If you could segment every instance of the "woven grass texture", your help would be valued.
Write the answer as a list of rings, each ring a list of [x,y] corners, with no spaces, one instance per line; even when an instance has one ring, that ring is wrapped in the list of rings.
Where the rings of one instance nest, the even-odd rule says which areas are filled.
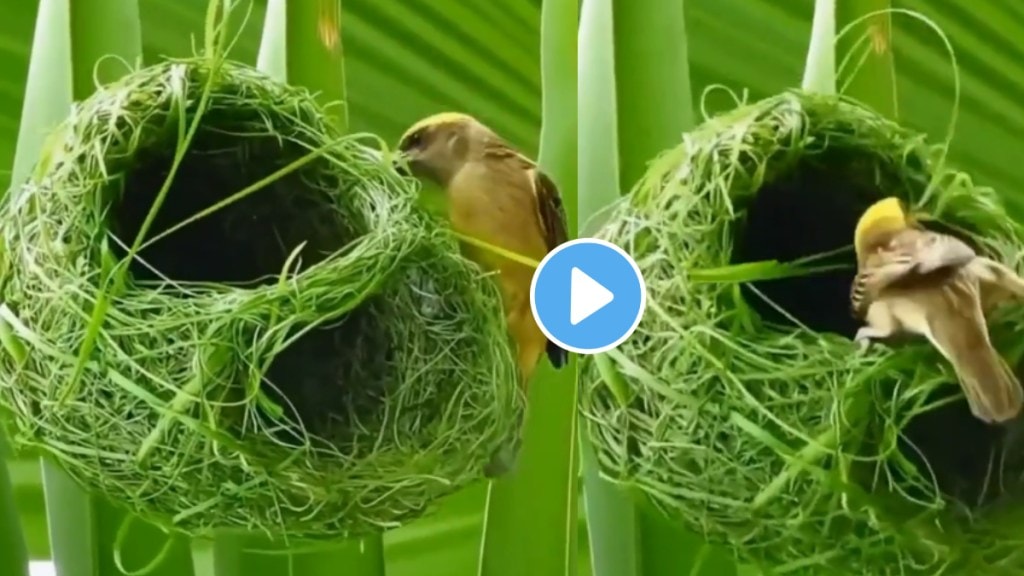
[[[513,438],[523,407],[495,284],[461,256],[452,233],[416,206],[417,183],[397,175],[372,136],[338,134],[306,91],[278,84],[247,66],[196,59],[170,61],[132,73],[79,105],[52,138],[32,180],[10,193],[2,206],[4,355],[0,365],[0,406],[12,414],[10,433],[17,446],[54,456],[77,480],[158,523],[190,534],[231,527],[269,531],[294,538],[324,538],[391,527],[423,514],[435,500],[477,479],[493,454]]]
[[[634,336],[598,362],[588,356],[581,373],[583,415],[605,475],[651,499],[666,514],[777,574],[1002,574],[1006,566],[1019,565],[1019,478],[1024,469],[1016,423],[1008,429],[987,426],[972,418],[950,367],[922,338],[859,352],[850,340],[860,324],[850,314],[849,297],[856,262],[851,246],[856,219],[871,202],[892,194],[936,218],[925,225],[965,237],[983,253],[1019,268],[1024,240],[991,191],[974,185],[967,175],[943,167],[941,149],[850,100],[788,92],[712,118],[685,137],[681,145],[654,160],[646,177],[617,206],[599,236],[621,245],[635,257],[647,281],[649,309]],[[992,319],[994,343],[1014,362],[1022,353],[1014,331],[1024,317],[1012,307]],[[797,264],[815,269],[798,275]]]

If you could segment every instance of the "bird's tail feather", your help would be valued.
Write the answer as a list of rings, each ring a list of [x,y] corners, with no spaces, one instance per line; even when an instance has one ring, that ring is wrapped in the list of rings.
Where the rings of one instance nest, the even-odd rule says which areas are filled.
[[[549,340],[546,345],[546,352],[554,368],[558,369],[564,366],[568,361],[568,352]]]
[[[987,423],[1001,423],[1016,417],[1024,404],[1024,392],[1017,377],[991,343],[980,299],[979,288],[978,278],[962,274],[941,290],[943,305],[949,308],[942,314],[935,315],[930,323],[932,341],[951,362],[975,417]]]
[[[985,422],[994,423],[1004,422],[1017,416],[1024,405],[1024,391],[1014,371],[992,346],[988,345],[958,351],[959,358],[954,358],[954,364],[963,389],[974,415]]]

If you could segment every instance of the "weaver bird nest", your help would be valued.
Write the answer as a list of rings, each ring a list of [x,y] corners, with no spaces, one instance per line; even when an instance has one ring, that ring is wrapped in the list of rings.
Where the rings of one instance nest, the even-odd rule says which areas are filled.
[[[646,494],[661,511],[777,574],[994,574],[1007,565],[1024,566],[1019,549],[1023,459],[1015,423],[1005,430],[973,419],[949,365],[922,339],[859,354],[851,339],[860,323],[850,316],[849,294],[856,261],[851,246],[856,220],[871,202],[893,194],[938,218],[929,225],[966,237],[982,252],[1015,267],[1024,249],[1024,239],[989,190],[974,186],[966,175],[945,170],[923,138],[846,99],[786,93],[711,119],[684,138],[683,144],[654,161],[642,182],[619,203],[599,236],[622,246],[636,258],[649,290],[648,309],[636,333],[614,352],[585,360],[583,410],[604,476]],[[1022,312],[1010,308],[992,319],[994,343],[1010,360],[1020,356],[1019,338],[1012,337]],[[793,275],[793,261],[822,253],[816,274]]]
[[[341,136],[306,91],[277,84],[254,70],[229,63],[216,68],[204,60],[172,61],[134,73],[83,102],[54,136],[35,175],[3,203],[3,318],[8,352],[0,363],[0,405],[12,414],[10,431],[16,445],[53,455],[75,479],[163,525],[193,534],[224,526],[260,529],[297,538],[318,538],[387,528],[422,514],[434,500],[476,479],[493,454],[513,440],[523,406],[495,285],[459,254],[454,236],[416,207],[417,184],[401,177],[359,136]],[[180,150],[180,162],[159,208],[153,210]],[[141,233],[143,239],[135,258],[125,258]],[[183,142],[198,115],[195,133],[185,150]]]

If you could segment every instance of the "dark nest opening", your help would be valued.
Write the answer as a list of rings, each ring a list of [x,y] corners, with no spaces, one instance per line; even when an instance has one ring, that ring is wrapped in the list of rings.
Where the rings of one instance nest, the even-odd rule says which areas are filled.
[[[129,266],[130,275],[136,284],[189,297],[189,284],[224,284],[251,287],[277,282],[286,264],[293,274],[308,268],[360,237],[366,226],[342,210],[332,192],[346,188],[325,160],[318,159],[270,182],[264,187],[178,229],[141,250]],[[287,416],[285,426],[274,426],[276,436],[285,441],[305,442],[303,431],[328,440],[353,409],[363,413],[381,407],[380,392],[345,384],[359,381],[359,374],[384,366],[389,345],[375,325],[372,299],[332,325],[308,331],[275,357],[265,375],[263,389]],[[259,110],[245,107],[207,112],[145,237],[152,238],[274,174],[309,153],[311,146],[274,134],[244,134],[248,128],[261,122]],[[169,130],[165,138],[136,151],[124,180],[122,198],[113,205],[111,227],[119,239],[114,252],[121,259],[140,231],[171,169],[175,151],[175,130]],[[379,382],[379,378],[365,376],[364,381]]]
[[[734,263],[770,260],[788,262],[850,246],[858,218],[871,203],[890,194],[904,195],[907,185],[899,166],[862,150],[831,147],[819,153],[805,154],[783,166],[745,205],[745,218],[732,255]],[[949,400],[912,418],[902,433],[900,452],[927,478],[929,464],[941,493],[973,510],[999,497],[1009,485],[1006,479],[1020,476],[1024,469],[1023,459],[1003,462],[1002,474],[992,472],[992,455],[1002,453],[1007,429],[986,425],[973,417],[955,382],[938,388],[931,401]],[[857,263],[852,248],[819,261],[824,265],[837,264],[845,268],[802,277],[754,282],[753,286],[764,298],[745,286],[744,298],[763,319],[776,324],[793,325],[777,307],[815,331],[836,333],[852,339],[860,324],[850,313],[849,294]],[[865,470],[865,480],[869,482],[873,472]],[[870,428],[865,441],[872,441]]]

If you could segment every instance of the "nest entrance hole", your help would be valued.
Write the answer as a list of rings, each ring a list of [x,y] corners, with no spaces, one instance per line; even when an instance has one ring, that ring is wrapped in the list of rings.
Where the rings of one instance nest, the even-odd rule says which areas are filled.
[[[739,263],[767,260],[790,262],[809,256],[835,251],[851,244],[858,218],[871,203],[903,187],[897,167],[862,150],[831,147],[817,154],[806,155],[780,171],[758,191],[745,207],[745,220],[736,238],[732,262]],[[971,415],[966,399],[961,396],[910,419],[900,442],[900,451],[927,479],[929,465],[941,493],[973,509],[999,498],[1003,484],[999,474],[992,474],[990,456],[1003,450],[1005,429],[984,424]],[[844,266],[840,269],[799,277],[751,283],[756,291],[744,288],[745,301],[766,321],[783,325],[794,325],[781,309],[812,330],[839,334],[852,339],[861,323],[851,316],[849,304],[850,287],[855,275],[856,257],[851,249],[820,260],[817,264]],[[959,395],[956,384],[942,387],[934,394],[936,401]],[[1024,472],[1024,462],[1018,462],[1016,476]]]
[[[165,282],[230,284],[249,287],[276,282],[286,264],[293,271],[311,266],[355,239],[359,231],[344,217],[330,191],[345,188],[326,160],[315,160],[218,210],[175,231],[137,253],[128,270],[137,287],[166,289]],[[238,106],[232,110],[212,109],[204,118],[145,237],[152,238],[269,176],[308,154],[310,148],[285,137],[266,133],[262,111]],[[345,390],[346,375],[354,370],[352,356],[344,353],[362,333],[372,332],[373,317],[361,306],[334,325],[309,331],[276,356],[265,377],[263,389],[283,410],[291,425],[276,428],[275,436],[301,442],[297,424],[314,436],[327,437],[332,424],[366,402],[353,390]],[[172,166],[176,145],[174,129],[167,136],[135,152],[124,172],[123,194],[112,203],[109,227],[119,240],[113,247],[117,258],[124,258],[152,208]],[[376,338],[365,338],[365,345],[380,344]],[[248,134],[255,126],[263,129],[258,134]],[[289,257],[305,242],[290,264]]]

